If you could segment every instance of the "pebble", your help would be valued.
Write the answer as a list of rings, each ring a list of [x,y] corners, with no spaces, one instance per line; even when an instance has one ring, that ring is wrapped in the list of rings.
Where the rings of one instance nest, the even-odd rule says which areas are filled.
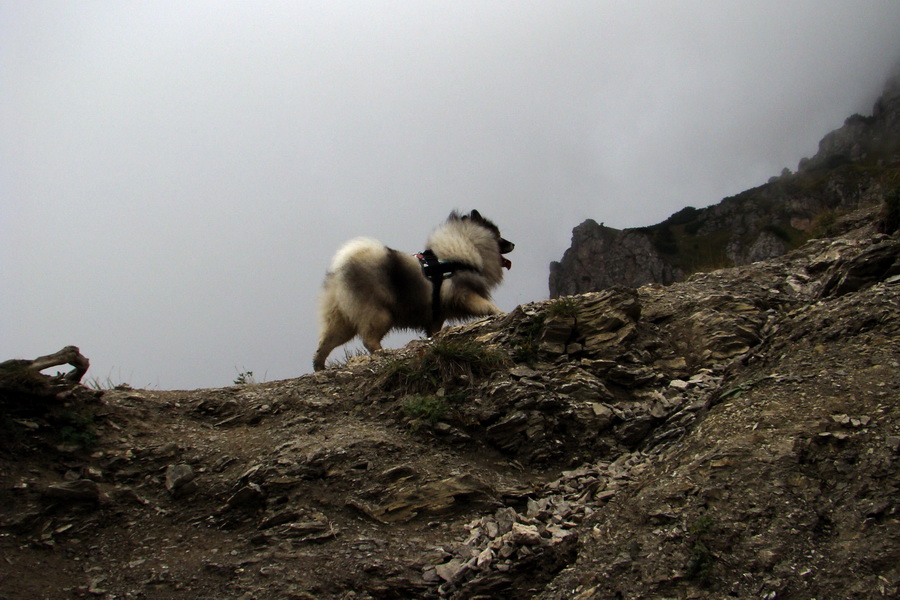
[[[44,495],[50,498],[76,502],[99,502],[101,494],[99,487],[96,482],[85,479],[79,479],[72,481],[67,481],[59,484],[49,485]]]
[[[175,497],[181,497],[197,491],[198,486],[195,480],[196,474],[191,466],[183,463],[169,466],[166,471],[165,482],[166,489]]]

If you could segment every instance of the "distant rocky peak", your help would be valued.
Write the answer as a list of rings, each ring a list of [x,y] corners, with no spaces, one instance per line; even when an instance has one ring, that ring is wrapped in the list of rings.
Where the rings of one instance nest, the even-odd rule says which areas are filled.
[[[724,199],[718,204],[702,209],[688,207],[677,212],[661,223],[646,227],[618,230],[589,219],[573,228],[571,245],[562,258],[550,264],[549,288],[550,298],[603,290],[616,286],[637,287],[650,283],[667,285],[682,280],[692,273],[748,264],[782,255],[813,237],[833,235],[838,216],[861,207],[884,203],[885,199],[900,192],[900,72],[898,68],[898,74],[889,78],[881,96],[874,104],[871,116],[853,115],[847,118],[843,126],[823,136],[815,156],[801,160],[796,174],[786,169],[763,185]]]
[[[820,140],[818,152],[812,157],[801,159],[797,171],[809,171],[832,168],[847,163],[897,164],[900,153],[900,76],[892,76],[886,83],[882,94],[874,103],[871,116],[855,114],[846,119],[843,126],[829,133]]]

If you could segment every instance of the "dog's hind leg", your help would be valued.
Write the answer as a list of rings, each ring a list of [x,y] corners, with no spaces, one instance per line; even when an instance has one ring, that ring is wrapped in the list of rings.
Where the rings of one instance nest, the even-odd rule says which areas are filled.
[[[389,312],[385,310],[374,311],[368,316],[368,320],[361,329],[360,333],[364,347],[370,354],[374,354],[378,350],[382,349],[381,341],[390,330],[393,323],[392,318]]]
[[[328,314],[327,318],[323,321],[318,348],[314,355],[313,364],[315,371],[319,371],[324,369],[326,360],[329,354],[337,347],[351,340],[357,333],[356,329],[345,317],[342,313],[337,310],[333,310]]]
[[[474,293],[469,293],[462,304],[473,316],[485,316],[499,314],[504,312],[491,301],[484,297]]]

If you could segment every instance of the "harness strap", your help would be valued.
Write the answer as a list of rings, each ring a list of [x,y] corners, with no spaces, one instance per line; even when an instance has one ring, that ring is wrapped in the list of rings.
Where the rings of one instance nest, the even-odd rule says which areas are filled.
[[[458,271],[462,270],[477,271],[475,267],[467,263],[459,261],[441,261],[430,248],[415,255],[422,267],[423,274],[432,284],[432,335],[435,327],[442,322],[440,298],[440,292],[443,280],[451,277]]]

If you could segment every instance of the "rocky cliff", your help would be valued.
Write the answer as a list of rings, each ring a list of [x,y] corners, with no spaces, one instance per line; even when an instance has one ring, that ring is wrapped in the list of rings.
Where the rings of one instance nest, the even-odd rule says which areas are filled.
[[[635,286],[653,282],[667,285],[692,273],[728,266],[743,265],[781,255],[815,236],[826,234],[836,215],[864,206],[877,204],[900,189],[900,79],[890,79],[868,118],[854,114],[842,126],[824,137],[815,156],[801,160],[796,174],[786,171],[763,185],[703,209],[685,208],[658,225],[619,231],[588,220],[574,228],[571,246],[560,261],[550,264],[549,288],[551,298],[605,289],[614,285]]]
[[[621,287],[522,306],[510,313],[441,331],[437,336],[297,379],[196,391],[67,389],[47,397],[0,385],[0,598],[312,600],[415,598],[589,600],[620,598],[888,598],[900,595],[900,239],[865,208],[836,219],[837,237],[816,239],[778,258],[691,277],[669,286]]]
[[[562,262],[552,262],[550,279],[551,297],[601,290],[616,286],[638,287],[650,283],[669,284],[682,279],[685,271],[664,258],[654,245],[652,236],[644,230],[619,230],[605,226],[590,219],[573,228],[571,248],[566,252]]]

